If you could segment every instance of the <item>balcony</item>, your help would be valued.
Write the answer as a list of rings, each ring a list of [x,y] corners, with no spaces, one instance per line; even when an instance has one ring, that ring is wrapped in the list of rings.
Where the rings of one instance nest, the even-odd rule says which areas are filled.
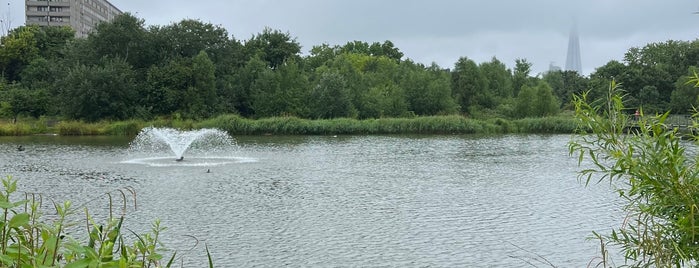
[[[26,6],[29,7],[45,6],[60,7],[69,7],[71,6],[69,1],[64,1],[66,2],[60,1],[39,1],[29,0],[31,1],[26,1]]]

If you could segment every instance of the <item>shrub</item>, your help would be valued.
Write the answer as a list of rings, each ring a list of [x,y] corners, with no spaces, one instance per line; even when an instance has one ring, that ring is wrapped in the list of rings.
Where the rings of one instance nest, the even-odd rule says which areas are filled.
[[[612,81],[605,104],[594,106],[589,103],[586,93],[574,99],[577,117],[581,124],[580,134],[570,144],[570,153],[577,153],[581,163],[587,156],[594,165],[580,172],[580,178],[587,184],[594,180],[598,182],[609,180],[625,203],[624,210],[628,215],[625,223],[607,235],[594,233],[602,248],[602,267],[609,267],[609,258],[606,254],[608,245],[616,246],[623,251],[626,260],[633,267],[675,267],[696,266],[699,256],[699,168],[696,157],[687,155],[685,145],[676,129],[668,129],[665,124],[669,113],[651,117],[643,116],[637,122],[631,123],[630,116],[625,113],[621,90]]]

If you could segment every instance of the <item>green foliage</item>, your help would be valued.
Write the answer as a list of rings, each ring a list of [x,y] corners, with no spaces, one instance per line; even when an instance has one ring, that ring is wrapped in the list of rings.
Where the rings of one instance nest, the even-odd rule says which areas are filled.
[[[548,72],[541,77],[532,75],[532,63],[518,58],[511,69],[494,57],[489,62],[477,63],[465,57],[460,58],[451,70],[435,65],[427,66],[410,61],[390,40],[379,42],[351,41],[341,45],[322,44],[312,47],[308,56],[301,56],[301,46],[290,33],[266,28],[243,42],[236,40],[222,27],[188,18],[165,26],[145,26],[145,21],[127,13],[100,24],[86,38],[74,39],[72,31],[66,27],[49,27],[21,26],[0,39],[0,66],[7,84],[16,84],[32,91],[12,92],[16,97],[0,100],[5,117],[28,116],[57,116],[71,120],[94,121],[163,118],[178,114],[185,119],[204,119],[226,114],[237,114],[247,118],[290,116],[302,118],[331,118],[346,117],[364,119],[389,117],[445,115],[463,113],[479,118],[523,116],[522,99],[514,101],[523,89],[538,88],[540,79],[547,82],[556,98],[569,110],[571,96],[590,88],[589,99],[604,98],[607,85],[612,78],[624,83],[628,93],[627,106],[650,111],[663,111],[669,108],[675,113],[684,113],[693,104],[692,91],[677,81],[699,61],[699,41],[669,41],[628,49],[623,62],[611,61],[586,78],[574,72]],[[530,116],[556,113],[545,105],[531,109],[547,112],[532,112]],[[335,80],[340,87],[326,87],[331,80]],[[334,73],[338,76],[328,80],[328,73]]]
[[[513,121],[512,124],[519,133],[542,133],[559,134],[574,133],[578,128],[577,122],[572,117],[566,116],[554,116],[550,117],[524,118]],[[506,129],[512,129],[512,127],[505,124],[500,124]]]
[[[522,118],[527,117],[541,117],[554,115],[558,113],[560,104],[554,95],[550,86],[545,81],[540,81],[535,88],[526,85],[521,88],[515,102],[514,117]]]
[[[486,108],[492,108],[497,105],[498,105],[504,100],[514,97],[512,74],[503,63],[493,56],[490,62],[481,63],[479,67],[481,71],[488,81],[488,87],[487,91],[495,99],[490,107]]]
[[[530,75],[532,63],[529,62],[525,59],[515,59],[515,68],[513,72],[513,90],[514,95],[518,95],[520,90],[525,86],[532,86]]]
[[[143,60],[148,56],[145,46],[147,43],[143,42],[147,34],[144,24],[144,20],[138,18],[126,12],[125,14],[115,17],[112,21],[99,23],[94,30],[90,32],[87,38],[87,43],[89,56],[96,60],[103,57],[123,59],[130,65],[140,69],[146,67],[152,63]]]
[[[19,81],[19,75],[26,65],[39,56],[39,49],[37,45],[36,35],[41,29],[37,26],[22,26],[13,30],[7,35],[0,38],[0,68],[5,78],[9,81]]]
[[[141,130],[144,126],[144,123],[139,121],[133,120],[128,120],[130,121],[117,122],[109,124],[105,127],[104,133],[108,135],[119,136],[136,136]]]
[[[308,95],[307,89],[309,82],[307,77],[295,60],[289,60],[286,64],[279,66],[277,70],[263,69],[251,86],[252,98],[252,107],[257,117],[292,116],[306,116],[309,112],[306,103]]]
[[[248,55],[255,55],[267,62],[269,67],[275,69],[288,60],[298,56],[300,52],[301,47],[299,43],[287,33],[283,33],[278,30],[273,30],[270,28],[265,28],[262,33],[254,36],[245,43],[245,49],[248,51]]]
[[[96,135],[100,135],[104,134],[104,132],[101,125],[94,123],[86,123],[78,121],[62,121],[57,124],[56,128],[59,135],[66,136],[77,136]]]
[[[696,86],[693,80],[688,76],[683,77],[679,78],[675,85],[676,89],[672,92],[670,106],[671,110],[676,113],[685,114],[691,113],[694,109],[694,108],[699,106],[699,91],[694,87]],[[689,74],[690,75],[696,74],[697,70],[697,67],[690,67]]]
[[[80,65],[70,69],[61,86],[63,113],[72,118],[81,119],[93,122],[103,119],[129,119],[136,113],[137,96],[135,74],[130,65],[122,60],[115,60],[103,58],[97,66]]]
[[[16,199],[17,190],[17,180],[7,177],[2,180],[2,189],[0,196],[0,266],[5,267],[151,267],[162,267],[164,251],[158,236],[167,229],[162,227],[159,220],[155,220],[150,232],[142,234],[133,233],[135,240],[124,234],[124,215],[115,218],[112,214],[112,195],[108,193],[110,213],[103,224],[98,223],[89,213],[87,208],[74,208],[71,202],[53,203],[55,215],[48,220],[43,217],[42,198],[35,194],[26,194],[24,199]],[[88,223],[86,231],[88,237],[84,240],[78,240],[67,232],[68,227],[77,226],[78,222],[70,219],[81,209],[85,212],[85,218]],[[131,194],[135,200],[135,194],[132,189],[119,190],[119,194],[123,199],[122,214],[127,208],[127,200]],[[214,264],[206,247],[210,268]],[[170,267],[175,257],[174,253],[165,267]]]
[[[426,116],[431,115],[438,115],[455,114],[459,112],[459,107],[452,96],[451,79],[448,72],[440,68],[436,64],[426,67],[406,61],[401,64],[403,78],[400,79],[399,84],[404,88],[409,110],[418,115]]]
[[[318,120],[311,120],[292,117],[277,117],[253,120],[234,115],[226,115],[207,120],[195,125],[199,128],[216,128],[224,130],[233,135],[254,135],[267,134],[290,135],[317,135],[340,134],[483,134],[506,133],[572,133],[577,127],[576,121],[571,117],[559,117],[528,119],[513,121],[502,119],[476,120],[457,115],[443,116],[430,116],[410,118],[385,118],[360,120],[347,118],[341,118]]]
[[[21,136],[33,134],[34,132],[29,124],[23,123],[15,123],[13,124],[1,124],[0,127],[0,136]]]
[[[576,116],[580,123],[582,132],[570,143],[570,154],[577,154],[580,164],[586,159],[594,165],[579,172],[579,178],[586,183],[608,181],[616,190],[625,203],[623,209],[627,216],[624,224],[605,235],[595,233],[595,237],[600,240],[603,252],[612,245],[620,249],[631,267],[676,267],[695,266],[699,258],[699,206],[699,171],[695,156],[689,155],[685,143],[681,139],[682,134],[678,128],[669,128],[666,122],[669,113],[660,114],[656,116],[646,116],[642,113],[640,120],[632,121],[622,98],[624,94],[613,80],[604,101],[593,105],[586,92],[574,98]],[[607,268],[610,264],[608,256],[604,254],[601,265]]]
[[[48,93],[44,90],[31,90],[23,87],[17,84],[8,85],[5,89],[0,90],[0,114],[4,115],[11,118],[16,122],[19,115],[31,116],[37,118],[42,115],[45,114],[48,108],[49,98]]]
[[[349,117],[352,113],[352,107],[349,89],[347,85],[347,81],[337,72],[328,71],[320,74],[320,79],[311,92],[312,108],[312,113],[319,118],[326,118]]]
[[[589,80],[583,77],[575,71],[551,71],[546,73],[545,73],[542,79],[551,86],[555,96],[565,105],[571,105],[573,96],[581,93],[589,89]]]
[[[452,73],[452,93],[456,101],[461,107],[464,112],[473,107],[493,107],[494,103],[493,96],[488,90],[488,81],[485,75],[481,71],[478,66],[473,60],[463,57],[458,60]]]

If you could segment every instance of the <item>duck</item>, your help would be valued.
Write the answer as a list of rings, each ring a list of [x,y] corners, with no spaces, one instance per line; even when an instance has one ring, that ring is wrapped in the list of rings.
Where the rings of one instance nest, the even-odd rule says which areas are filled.
[[[26,149],[22,146],[24,145],[19,145],[17,148],[18,151],[23,151]]]
[[[184,157],[182,156],[179,158],[175,159],[175,161],[180,162],[178,161],[183,161]]]

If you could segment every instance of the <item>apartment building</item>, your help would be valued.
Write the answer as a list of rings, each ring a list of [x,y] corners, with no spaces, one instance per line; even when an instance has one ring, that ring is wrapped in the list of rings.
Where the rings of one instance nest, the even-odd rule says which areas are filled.
[[[26,25],[55,26],[69,26],[76,31],[76,37],[86,37],[99,22],[111,20],[122,13],[119,9],[106,0],[25,0],[26,4]]]

